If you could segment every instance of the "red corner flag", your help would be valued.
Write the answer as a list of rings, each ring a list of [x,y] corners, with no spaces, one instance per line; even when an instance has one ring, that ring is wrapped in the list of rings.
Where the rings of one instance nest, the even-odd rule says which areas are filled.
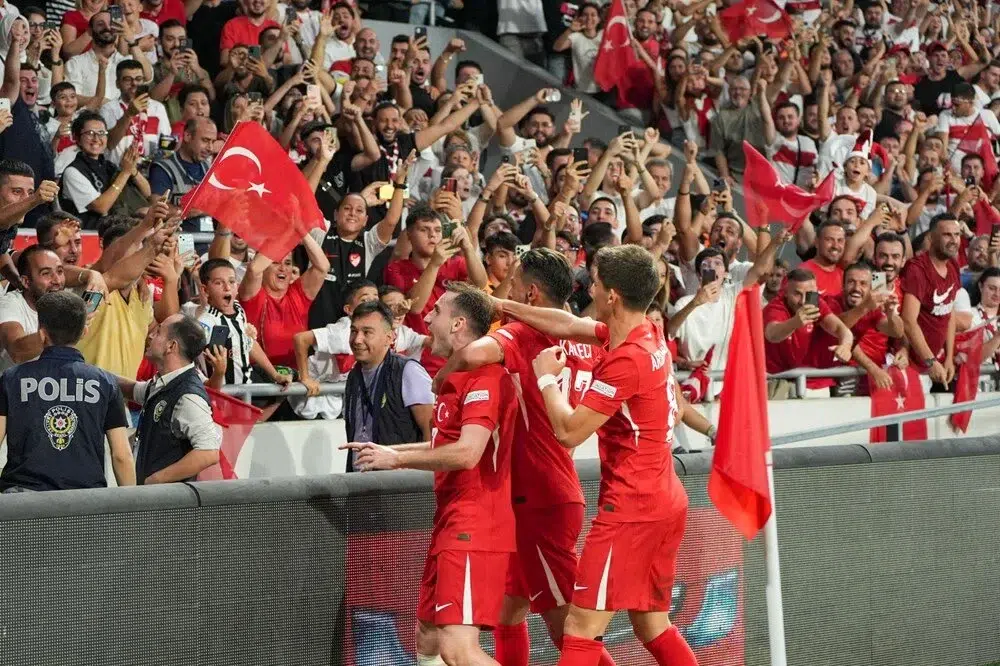
[[[622,0],[613,0],[610,10],[607,16],[602,39],[594,66],[594,80],[602,90],[607,91],[616,86],[623,75],[632,65],[637,58],[631,44],[630,29]]]
[[[708,484],[708,495],[719,511],[748,539],[752,539],[765,524],[772,513],[772,500],[769,489],[766,457],[770,447],[760,285],[756,285],[739,293],[735,307],[734,324],[723,381],[716,441]]]
[[[832,200],[834,190],[833,171],[818,186],[814,192],[810,193],[794,185],[782,183],[774,166],[748,142],[744,140],[743,145],[745,159],[744,184],[744,197],[746,204],[746,219],[751,228],[756,228],[773,223],[783,223],[794,234],[811,213]]]
[[[956,335],[955,346],[956,362],[960,363],[957,371],[954,395],[954,403],[974,402],[978,391],[978,387],[982,362],[982,349],[984,338],[985,326],[980,326]],[[950,414],[949,421],[954,429],[963,433],[967,431],[972,415],[972,411]]]
[[[239,454],[253,427],[260,418],[262,411],[256,407],[206,386],[209,396],[213,413],[213,420],[223,428],[223,439],[220,452],[219,464],[208,468],[198,475],[198,480],[237,479],[234,468]]]
[[[987,192],[991,191],[995,179],[1000,172],[1000,168],[994,155],[990,133],[980,114],[963,134],[956,149],[966,153],[979,155],[983,161],[984,165],[983,189]]]
[[[772,0],[746,0],[729,7],[719,13],[719,19],[731,42],[736,42],[746,37],[764,36],[774,39],[781,39],[790,36],[793,32],[794,27],[790,16]]]
[[[182,199],[183,208],[203,211],[243,238],[249,245],[273,260],[281,261],[311,229],[323,226],[323,218],[313,192],[306,179],[290,160],[287,153],[262,126],[254,122],[241,122],[230,135],[202,182]]]

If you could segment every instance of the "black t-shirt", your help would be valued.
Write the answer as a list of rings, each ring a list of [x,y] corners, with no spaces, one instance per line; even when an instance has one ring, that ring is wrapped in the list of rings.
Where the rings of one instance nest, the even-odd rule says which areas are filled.
[[[363,234],[353,241],[346,240],[339,237],[334,226],[328,233],[321,246],[330,263],[330,269],[322,286],[309,311],[309,329],[321,328],[340,319],[344,314],[343,309],[347,292],[351,285],[365,279],[366,252]]]
[[[339,204],[349,191],[351,168],[351,162],[356,153],[348,149],[341,149],[336,152],[323,175],[316,191],[316,198],[318,206],[326,219],[334,221]],[[303,169],[309,163],[308,159],[299,167]]]
[[[224,24],[237,15],[240,3],[226,1],[213,8],[203,3],[187,23],[187,33],[199,60],[200,65],[214,78],[221,69],[219,44]]]
[[[884,109],[880,122],[874,129],[874,140],[877,141],[887,136],[898,135],[897,126],[906,119],[903,116],[889,109]]]
[[[415,83],[410,83],[410,91],[413,101],[413,108],[423,109],[429,117],[433,117],[436,105],[428,90]]]
[[[932,81],[927,75],[914,86],[914,98],[918,103],[919,109],[929,116],[938,114],[944,109],[951,107],[951,94],[957,84],[964,83],[965,79],[954,70],[949,70],[941,81]]]
[[[393,158],[394,165],[404,161],[411,151],[416,149],[416,133],[399,133],[396,138],[394,151],[392,146],[382,146],[382,154],[380,158],[365,169],[358,171],[351,170],[350,191],[355,192],[360,192],[369,184],[380,181],[392,183],[396,167],[390,168],[390,160],[387,155]],[[371,228],[383,219],[387,211],[386,206],[377,206],[368,209],[368,222],[367,227]]]

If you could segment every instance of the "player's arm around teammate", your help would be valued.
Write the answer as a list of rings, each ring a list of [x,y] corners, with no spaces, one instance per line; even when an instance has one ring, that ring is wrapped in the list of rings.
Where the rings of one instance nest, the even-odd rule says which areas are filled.
[[[340,449],[354,449],[356,457],[354,465],[363,471],[409,469],[438,472],[472,469],[478,464],[492,434],[486,427],[470,424],[462,427],[459,441],[444,447],[431,448],[428,442],[395,446],[384,446],[368,442],[353,442],[342,445]]]

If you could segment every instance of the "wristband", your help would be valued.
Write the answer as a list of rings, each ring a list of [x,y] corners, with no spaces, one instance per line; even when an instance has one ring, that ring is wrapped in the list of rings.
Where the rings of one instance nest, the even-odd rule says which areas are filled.
[[[233,232],[230,230],[223,231],[215,230],[215,235],[219,237],[228,237],[232,236]]]
[[[59,60],[53,60],[49,63],[53,66],[61,66],[63,65],[63,61]]]
[[[541,376],[537,378],[537,386],[540,392],[546,388],[550,386],[556,386],[558,382],[555,376],[550,374],[546,374]]]
[[[710,425],[706,433],[705,434],[708,439],[714,444],[716,437],[717,433],[717,429],[715,425]]]
[[[936,359],[932,357],[933,358],[926,359],[921,362],[924,368],[928,369],[932,368],[935,363],[936,363]]]

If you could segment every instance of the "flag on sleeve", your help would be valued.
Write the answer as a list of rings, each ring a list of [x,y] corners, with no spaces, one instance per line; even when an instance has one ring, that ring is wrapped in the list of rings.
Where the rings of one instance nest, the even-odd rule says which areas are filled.
[[[891,415],[899,413],[925,409],[925,398],[919,374],[913,365],[909,365],[904,371],[892,365],[887,371],[893,381],[893,386],[888,389],[878,389],[871,382],[871,417],[875,417]],[[903,441],[922,441],[927,439],[928,435],[926,419],[908,421],[903,423],[901,436]],[[870,428],[870,443],[879,443],[887,441],[886,427]]]
[[[973,123],[967,128],[956,149],[969,154],[975,154],[980,156],[984,164],[983,190],[990,192],[997,176],[1000,172],[996,158],[993,152],[992,141],[989,130],[980,114]]]
[[[769,489],[766,459],[770,446],[760,286],[756,285],[739,293],[735,307],[734,324],[723,381],[715,448],[708,483],[708,495],[719,511],[748,539],[752,539],[766,523],[772,512],[772,500]]]
[[[772,39],[782,39],[790,36],[793,32],[794,27],[790,16],[777,4],[771,0],[746,0],[722,10],[718,15],[722,26],[732,43],[748,37],[763,36]]]
[[[953,403],[973,402],[977,396],[982,360],[982,349],[986,327],[982,325],[956,335],[955,344],[955,355],[958,365]],[[951,414],[949,418],[950,425],[957,431],[965,433],[971,420],[972,410],[964,412]]]
[[[631,44],[631,32],[624,6],[623,0],[613,0],[610,10],[607,16],[602,39],[594,65],[594,80],[602,90],[607,91],[616,86],[621,78],[637,59]]]
[[[275,261],[282,261],[311,229],[323,227],[324,221],[313,192],[307,181],[275,139],[259,123],[241,121],[230,135],[202,182],[182,199],[183,211],[196,210],[209,215],[240,236],[253,248]]]
[[[262,410],[250,404],[206,386],[213,413],[213,419],[222,429],[222,442],[219,458],[219,463],[208,468],[198,475],[198,480],[236,479],[235,464],[248,436],[262,414]]]
[[[782,223],[794,234],[811,213],[832,200],[834,189],[833,173],[831,172],[818,186],[814,192],[810,193],[794,185],[782,183],[774,165],[769,161],[748,142],[744,141],[743,146],[746,165],[743,179],[746,214],[747,221],[751,228],[757,228],[772,223]]]

